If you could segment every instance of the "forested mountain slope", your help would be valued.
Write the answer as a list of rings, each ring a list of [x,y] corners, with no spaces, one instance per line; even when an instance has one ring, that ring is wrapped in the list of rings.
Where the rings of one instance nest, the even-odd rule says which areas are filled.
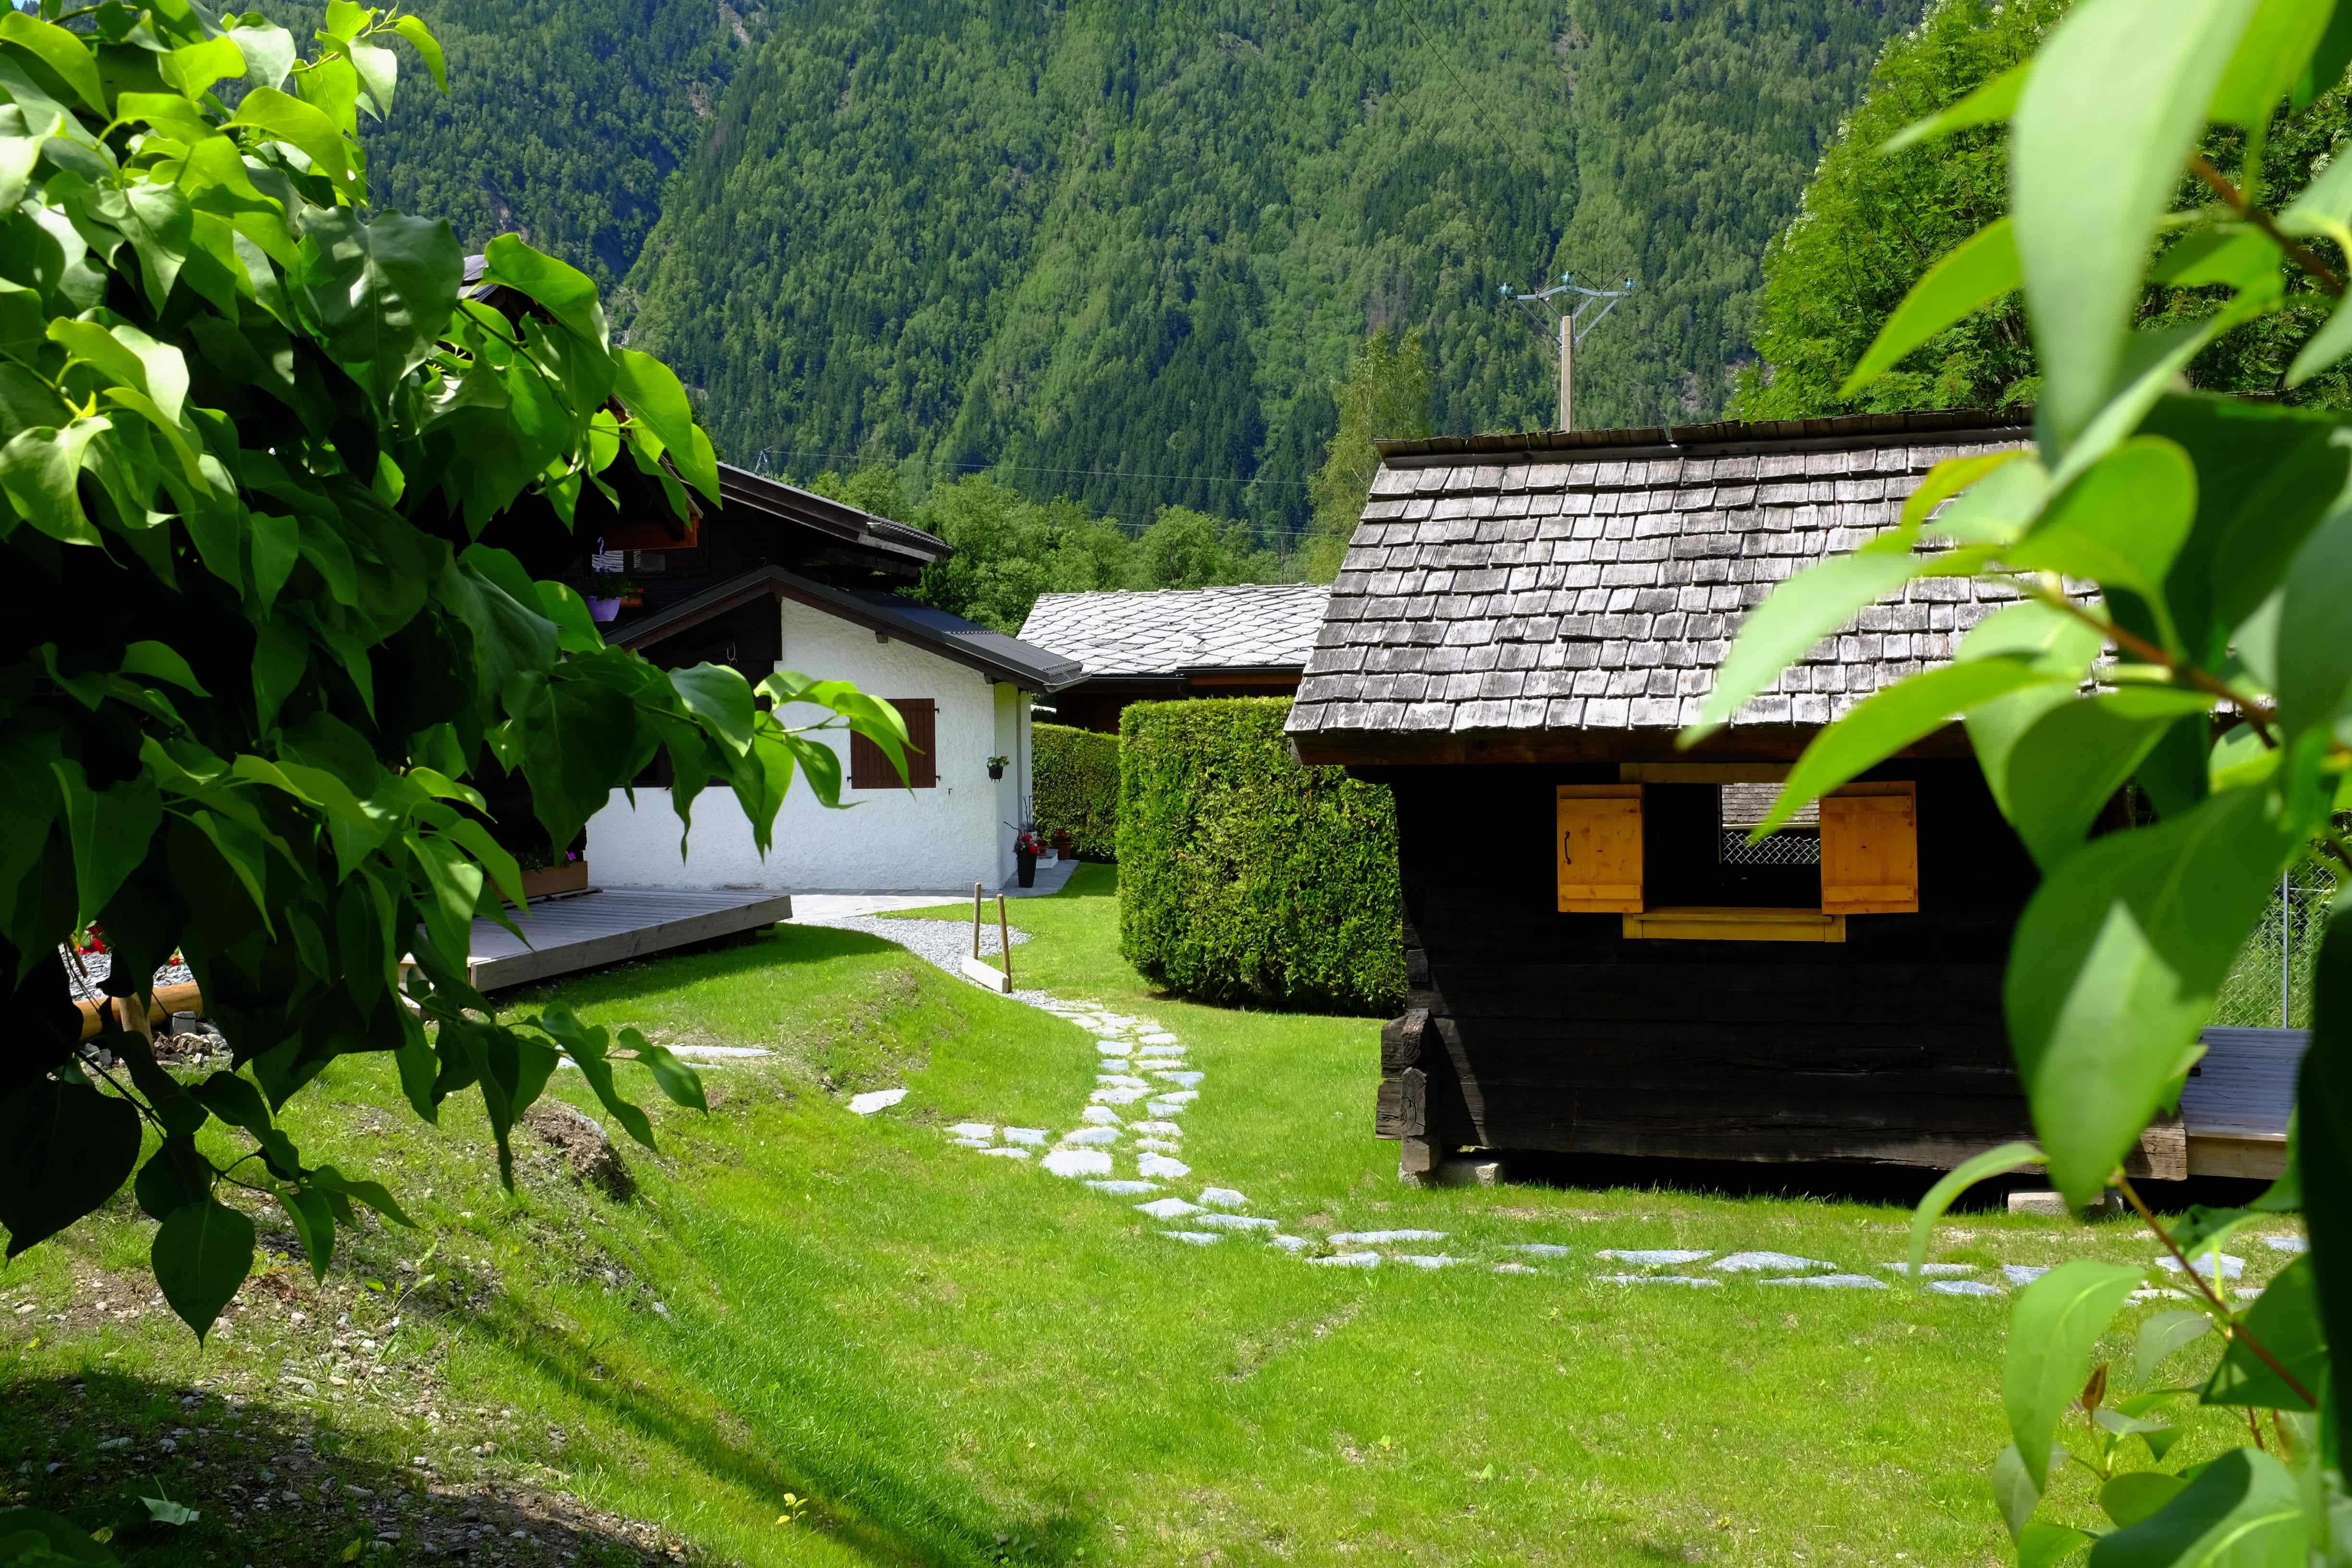
[[[1579,424],[1683,422],[1719,413],[1747,345],[1760,259],[1888,33],[1916,19],[1912,0],[1303,0],[936,4],[929,0],[814,0],[734,56],[733,79],[676,180],[635,272],[634,342],[679,366],[727,454],[795,473],[902,458],[920,479],[988,464],[1034,493],[1073,495],[1125,521],[1170,501],[1295,527],[1335,416],[1329,388],[1368,326],[1420,330],[1432,358],[1434,426],[1454,432],[1550,423],[1550,353],[1496,292],[1570,268],[1591,279],[1638,278],[1639,292],[1588,342],[1579,377]]]

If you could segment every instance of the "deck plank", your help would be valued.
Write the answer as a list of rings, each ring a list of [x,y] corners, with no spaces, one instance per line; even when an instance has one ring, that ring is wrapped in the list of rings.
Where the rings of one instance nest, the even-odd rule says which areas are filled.
[[[698,890],[655,889],[609,889],[532,904],[521,924],[527,942],[486,918],[474,921],[468,964],[477,989],[490,991],[596,968],[705,941],[761,928],[791,917],[791,897],[762,890]]]
[[[2190,1172],[2195,1174],[2273,1178],[2284,1173],[2287,1123],[2294,1107],[2300,1063],[2310,1038],[2306,1030],[2208,1028],[2201,1037],[2208,1052],[2182,1091],[2181,1116],[2188,1133]]]

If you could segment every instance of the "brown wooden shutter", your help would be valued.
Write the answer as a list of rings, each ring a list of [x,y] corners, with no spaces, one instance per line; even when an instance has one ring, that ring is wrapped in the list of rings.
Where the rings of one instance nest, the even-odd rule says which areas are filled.
[[[1851,784],[1821,800],[1822,910],[1833,914],[1916,912],[1919,909],[1916,784],[1908,780]]]
[[[904,721],[908,738],[907,761],[912,777],[903,784],[882,749],[864,736],[853,733],[850,744],[850,788],[858,789],[931,788],[937,785],[936,728],[936,702],[927,699],[887,699]]]
[[[1559,904],[1560,911],[1637,913],[1643,911],[1643,826],[1641,784],[1558,785],[1555,845]]]

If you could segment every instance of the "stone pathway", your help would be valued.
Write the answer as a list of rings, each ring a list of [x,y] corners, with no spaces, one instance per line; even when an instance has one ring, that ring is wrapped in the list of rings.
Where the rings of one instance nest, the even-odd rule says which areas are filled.
[[[1024,990],[1013,999],[1066,1020],[1091,1035],[1097,1054],[1093,1087],[1066,1129],[1027,1128],[974,1120],[944,1128],[951,1146],[982,1156],[1030,1163],[1143,1215],[1171,1243],[1194,1248],[1239,1245],[1315,1267],[1365,1269],[1396,1266],[1424,1272],[1472,1266],[1504,1275],[1559,1274],[1591,1260],[1600,1283],[1708,1289],[1743,1282],[1760,1288],[1883,1291],[1907,1279],[1905,1262],[1878,1262],[1875,1272],[1768,1249],[1600,1248],[1587,1252],[1551,1242],[1473,1244],[1425,1227],[1341,1232],[1319,1237],[1286,1234],[1275,1217],[1255,1214],[1243,1190],[1205,1182],[1183,1157],[1183,1122],[1202,1094],[1209,1074],[1192,1063],[1182,1041],[1150,1019],[1117,1014],[1100,1004]],[[796,919],[862,931],[892,942],[961,978],[960,959],[970,952],[970,925],[961,921],[879,920],[857,907],[799,910]],[[1920,1272],[1926,1292],[1962,1298],[2002,1297],[2049,1271],[2045,1265],[2007,1264],[1989,1270],[1961,1262],[1930,1262]],[[908,1091],[893,1088],[854,1096],[848,1108],[866,1116],[898,1103]],[[2263,1237],[2271,1251],[2291,1255],[2305,1249],[2301,1237]],[[2218,1271],[2233,1285],[2244,1272],[2243,1259],[2222,1253]],[[2184,1298],[2186,1290],[2149,1287],[2135,1299]],[[2216,1267],[2209,1255],[2194,1263],[2210,1279]],[[984,951],[998,950],[993,926],[984,931]],[[2242,1300],[2260,1294],[2249,1287],[2231,1292]]]

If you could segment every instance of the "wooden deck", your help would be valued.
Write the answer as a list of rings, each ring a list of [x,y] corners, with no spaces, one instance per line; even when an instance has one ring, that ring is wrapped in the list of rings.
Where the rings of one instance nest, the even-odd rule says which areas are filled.
[[[2203,1032],[2207,1053],[2185,1086],[2181,1104],[2190,1174],[2275,1179],[2284,1169],[2287,1121],[2294,1104],[2299,1064],[2309,1039],[2306,1030],[2214,1028]]]
[[[768,926],[792,917],[790,896],[760,890],[726,891],[616,888],[535,901],[520,924],[529,943],[486,918],[474,921],[468,964],[474,986],[485,992],[584,971]]]

